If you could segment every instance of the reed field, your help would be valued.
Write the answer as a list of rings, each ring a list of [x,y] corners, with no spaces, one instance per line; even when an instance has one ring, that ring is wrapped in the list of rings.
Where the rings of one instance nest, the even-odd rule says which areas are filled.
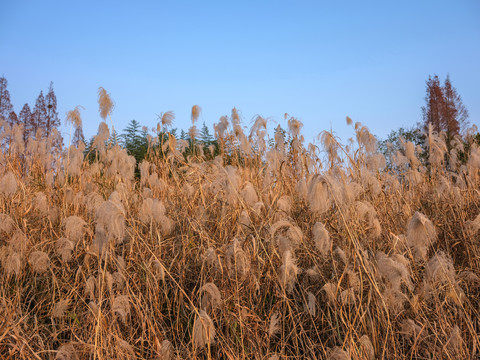
[[[19,127],[0,126],[3,150],[0,154],[0,359],[11,359],[477,359],[480,349],[480,147],[474,142],[473,131],[446,144],[444,134],[426,130],[423,149],[407,141],[387,158],[377,150],[377,140],[364,125],[347,119],[353,138],[343,145],[333,132],[320,131],[315,144],[307,144],[301,133],[302,123],[289,116],[287,132],[268,128],[264,118],[257,116],[246,131],[236,110],[215,124],[216,146],[205,147],[196,142],[199,107],[193,106],[189,141],[177,139],[169,130],[174,114],[164,113],[155,132],[151,132],[146,157],[140,164],[111,138],[113,123],[109,119],[108,95],[100,104],[102,118],[93,145],[87,152],[83,143],[55,152],[58,133],[39,135],[25,143]],[[68,120],[76,126],[82,121],[78,109],[69,113]]]

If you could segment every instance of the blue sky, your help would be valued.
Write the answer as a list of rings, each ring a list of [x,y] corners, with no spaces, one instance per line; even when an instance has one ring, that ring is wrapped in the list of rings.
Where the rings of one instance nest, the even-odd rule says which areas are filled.
[[[156,114],[170,110],[176,113],[175,127],[189,129],[191,105],[198,104],[204,109],[200,119],[210,127],[235,106],[240,110],[246,126],[257,113],[284,126],[283,114],[287,113],[303,120],[305,137],[308,142],[322,130],[331,128],[345,140],[351,133],[345,123],[345,115],[365,124],[380,137],[401,126],[413,126],[421,119],[427,75],[437,73],[443,80],[448,72],[470,113],[470,121],[478,126],[480,121],[480,5],[479,1],[280,1],[137,1],[2,1],[0,20],[0,74],[7,78],[12,101],[17,113],[27,101],[32,107],[40,90],[46,90],[53,80],[62,121],[66,112],[78,105],[83,106],[84,132],[88,138],[95,133],[100,121],[97,103],[97,88],[103,85],[117,104],[112,116],[116,129],[123,129],[132,118],[152,128],[157,124]]]

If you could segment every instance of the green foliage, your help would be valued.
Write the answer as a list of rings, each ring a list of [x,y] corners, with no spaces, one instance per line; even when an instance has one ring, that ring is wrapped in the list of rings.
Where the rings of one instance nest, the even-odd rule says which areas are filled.
[[[201,131],[200,129],[200,134],[199,138],[202,143],[206,146],[210,145],[213,141],[214,139],[212,135],[210,133],[208,128],[205,123],[204,121],[203,123]]]
[[[132,120],[124,130],[120,137],[121,141],[121,145],[127,150],[127,153],[135,158],[138,165],[145,157],[148,149],[147,131],[141,129],[141,127],[137,120]]]
[[[422,133],[420,129],[414,127],[410,128],[404,128],[402,127],[396,130],[392,130],[389,134],[386,139],[378,141],[377,147],[378,151],[384,155],[388,168],[393,168],[394,166],[392,160],[393,156],[399,151],[405,156],[403,147],[402,142],[411,142],[416,146],[414,147],[420,146],[423,151],[420,157],[421,161],[425,160],[426,151],[425,146],[425,137]]]

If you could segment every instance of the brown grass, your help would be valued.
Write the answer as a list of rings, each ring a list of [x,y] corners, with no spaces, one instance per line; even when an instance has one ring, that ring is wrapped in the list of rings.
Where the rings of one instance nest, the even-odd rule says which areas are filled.
[[[408,162],[394,171],[384,169],[370,132],[360,124],[355,125],[358,143],[348,150],[330,133],[321,134],[323,152],[313,151],[314,146],[303,146],[298,119],[290,118],[290,143],[277,132],[274,145],[268,148],[264,122],[255,125],[249,137],[231,127],[240,125],[236,110],[232,120],[225,118],[216,128],[222,155],[210,161],[199,152],[185,160],[180,154],[173,137],[162,150],[163,158],[152,151],[141,167],[141,179],[134,179],[132,160],[121,148],[105,146],[106,123],[102,123],[96,145],[102,153],[92,164],[81,162],[79,171],[67,173],[66,162],[39,155],[30,159],[4,149],[0,166],[0,358],[9,359],[365,359],[474,359],[479,352],[480,264],[479,220],[480,202],[478,161],[445,170],[440,135],[430,134],[433,166],[425,170],[408,146]],[[111,110],[106,94],[100,93],[105,117]],[[200,107],[192,108],[192,121],[198,118]],[[478,159],[478,149],[474,147],[472,159]],[[162,125],[171,125],[169,117]]]

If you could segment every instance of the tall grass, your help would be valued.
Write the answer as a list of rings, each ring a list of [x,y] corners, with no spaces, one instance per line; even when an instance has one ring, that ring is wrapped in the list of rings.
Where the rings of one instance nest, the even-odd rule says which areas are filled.
[[[236,109],[230,118],[225,117],[214,127],[221,155],[213,159],[196,150],[186,160],[182,153],[183,144],[171,135],[158,152],[152,143],[146,160],[139,166],[141,178],[134,178],[135,160],[119,147],[108,144],[109,126],[102,121],[94,144],[99,153],[91,163],[78,158],[84,148],[71,147],[59,158],[50,157],[48,139],[38,141],[26,154],[14,151],[14,144],[2,151],[0,164],[0,357],[7,359],[345,359],[472,359],[479,355],[480,266],[480,149],[473,144],[467,164],[448,154],[441,134],[427,133],[428,166],[419,160],[420,150],[407,143],[392,161],[394,168],[385,168],[385,158],[376,152],[376,140],[363,124],[351,125],[356,141],[344,147],[332,133],[321,132],[318,144],[305,145],[300,133],[302,123],[290,117],[288,135],[276,130],[274,139],[269,139],[265,119],[257,118],[249,134],[244,132]],[[101,91],[101,112],[104,120],[114,104]],[[161,128],[171,125],[173,112],[161,115]],[[200,107],[192,107],[192,124],[199,118]]]

